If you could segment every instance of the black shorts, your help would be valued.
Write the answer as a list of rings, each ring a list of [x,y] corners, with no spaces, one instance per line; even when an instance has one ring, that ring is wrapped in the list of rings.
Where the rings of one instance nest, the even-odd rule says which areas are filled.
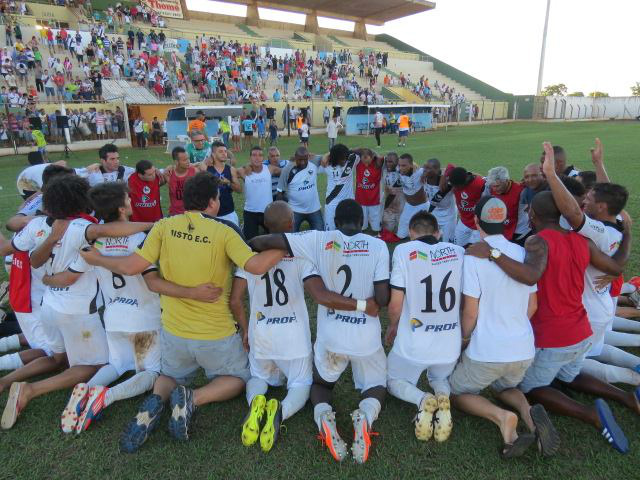
[[[245,131],[244,133],[245,137],[252,137],[254,132],[252,131],[248,131],[250,132]]]

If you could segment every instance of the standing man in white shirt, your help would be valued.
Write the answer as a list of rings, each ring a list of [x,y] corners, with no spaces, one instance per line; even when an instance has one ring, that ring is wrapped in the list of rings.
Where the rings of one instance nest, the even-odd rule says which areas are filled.
[[[374,129],[376,142],[378,147],[382,146],[381,145],[381,134],[383,130],[384,117],[380,110],[376,109],[374,120]]]
[[[339,130],[342,126],[337,116],[333,116],[330,120],[327,118],[326,127],[327,135],[329,142],[329,149],[333,148],[336,142],[338,135]]]
[[[531,407],[523,393],[516,388],[523,378],[535,355],[534,336],[529,319],[537,309],[536,286],[529,286],[513,280],[489,259],[466,256],[463,268],[463,281],[464,307],[462,317],[462,329],[464,352],[450,379],[454,405],[467,413],[485,418],[493,422],[499,427],[503,440],[502,458],[520,457],[534,441],[538,439],[544,456],[555,455],[559,446],[559,438],[543,406],[538,404]],[[497,252],[520,262],[524,261],[525,249],[508,241],[503,234],[508,209],[502,200],[485,195],[475,207],[475,223],[482,238]],[[518,416],[513,412],[499,407],[479,393],[489,386],[501,402],[518,412],[531,433],[517,433]]]

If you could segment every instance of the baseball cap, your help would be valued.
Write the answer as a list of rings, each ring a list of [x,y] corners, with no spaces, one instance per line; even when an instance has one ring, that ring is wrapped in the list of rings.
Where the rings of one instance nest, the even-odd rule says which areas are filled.
[[[504,202],[498,198],[490,196],[484,196],[477,202],[475,209],[475,214],[478,218],[481,230],[490,235],[497,234],[502,234],[504,230],[504,223],[507,218],[507,208]]]

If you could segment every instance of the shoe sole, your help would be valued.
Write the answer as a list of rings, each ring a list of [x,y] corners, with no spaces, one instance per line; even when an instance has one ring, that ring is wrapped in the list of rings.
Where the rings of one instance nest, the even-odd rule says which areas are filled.
[[[161,401],[157,401],[152,405],[148,405],[149,401],[145,400],[141,406],[135,418],[131,420],[121,435],[119,445],[121,452],[128,453],[134,453],[144,444],[150,434],[155,428],[159,419],[164,406]],[[149,424],[138,424],[138,415],[146,413],[149,419]]]
[[[76,434],[80,433],[87,430],[91,424],[101,416],[101,414],[105,407],[104,404],[104,398],[102,399],[103,405],[97,413],[93,414],[93,404],[100,398],[100,394],[92,397],[90,394],[87,400],[87,403],[82,414],[79,419],[76,426]]]
[[[78,405],[87,397],[89,389],[88,385],[83,383],[75,386],[72,392],[68,402],[63,411],[61,417],[61,428],[63,433],[72,433],[76,428],[79,419],[81,415],[78,414]]]
[[[170,397],[171,413],[168,429],[171,435],[176,439],[180,441],[187,441],[189,437],[188,432],[188,428],[186,420],[186,390],[184,387],[180,387],[173,390]]]
[[[621,453],[625,454],[629,452],[628,439],[616,421],[607,403],[601,399],[597,399],[595,402],[596,409],[603,428],[602,433],[605,438],[612,447]],[[605,430],[608,431],[609,437],[604,436]]]
[[[367,423],[365,418],[361,418],[358,420],[354,421],[354,441],[352,447],[352,454],[355,462],[361,464],[365,463],[368,459],[371,442],[367,427]]]
[[[434,440],[438,442],[443,442],[447,440],[450,436],[452,432],[453,426],[451,413],[450,409],[439,409],[436,413],[434,422],[435,426],[434,429]]]
[[[260,434],[260,443],[261,449],[265,452],[270,451],[277,439],[279,425],[275,425],[276,418],[279,408],[279,402],[276,401],[274,409],[273,404],[270,400],[267,404],[267,417],[265,425]]]
[[[341,462],[347,457],[348,453],[347,449],[346,444],[339,435],[336,429],[335,438],[332,434],[330,427],[324,422],[322,423],[324,436],[324,441],[329,451],[332,456],[336,461]],[[336,450],[336,445],[344,452],[342,455]]]
[[[415,435],[418,440],[423,441],[428,441],[433,435],[433,415],[438,408],[438,404],[435,395],[428,394],[422,406],[422,410],[418,413],[418,417],[415,426]]]
[[[501,455],[503,459],[509,459],[519,457],[523,455],[530,446],[534,443],[536,438],[535,435],[529,433],[525,433],[519,435],[515,442],[509,446],[507,452],[502,451]]]
[[[247,447],[251,446],[257,442],[260,435],[260,422],[264,414],[266,406],[266,401],[265,396],[261,395],[253,398],[250,412],[246,419],[243,423],[241,436],[242,444]]]
[[[6,430],[11,428],[15,425],[18,415],[18,401],[23,382],[14,382],[11,386],[7,402],[0,421],[0,427]]]
[[[530,414],[536,430],[536,435],[540,443],[542,455],[546,457],[551,456],[556,454],[560,446],[560,438],[558,433],[551,421],[546,411],[542,405],[537,404],[531,407]]]

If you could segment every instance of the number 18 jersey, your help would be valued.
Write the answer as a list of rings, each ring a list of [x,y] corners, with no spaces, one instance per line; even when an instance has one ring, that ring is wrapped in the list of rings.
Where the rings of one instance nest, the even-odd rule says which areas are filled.
[[[403,307],[399,322],[397,334],[392,351],[410,361],[420,364],[442,364],[454,362],[459,358],[461,344],[460,311],[462,272],[464,249],[451,243],[438,242],[432,237],[426,237],[397,246],[394,252],[391,279],[391,288],[403,290],[405,294]]]
[[[383,241],[362,233],[351,236],[345,235],[339,231],[313,231],[284,234],[291,254],[307,259],[315,265],[327,289],[355,299],[366,299],[374,296],[374,283],[388,281],[389,277],[389,255],[387,246]],[[381,346],[381,329],[378,317],[371,317],[363,312],[334,310],[319,305],[317,316],[317,341],[321,343],[330,351],[335,353],[358,356],[365,356],[375,353]]]
[[[254,358],[272,360],[291,360],[306,357],[311,354],[311,339],[308,313],[305,301],[303,282],[310,277],[318,276],[316,269],[308,260],[288,256],[283,258],[277,265],[261,276],[251,274],[241,269],[236,270],[235,276],[246,279],[250,299],[249,338],[250,349]]]

